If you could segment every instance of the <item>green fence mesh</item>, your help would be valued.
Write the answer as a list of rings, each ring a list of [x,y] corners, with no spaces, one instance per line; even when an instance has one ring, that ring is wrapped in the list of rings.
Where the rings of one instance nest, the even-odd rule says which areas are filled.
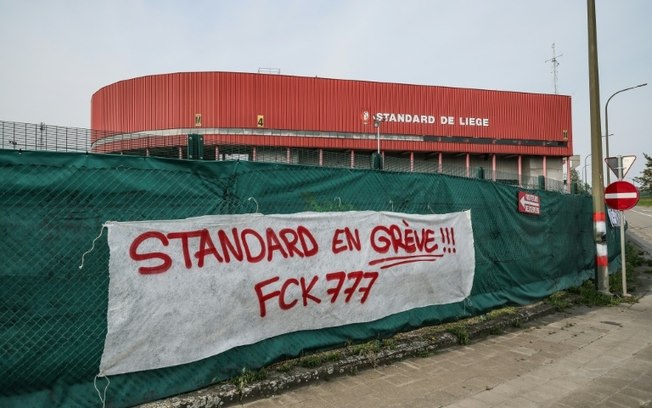
[[[427,174],[230,161],[213,162],[72,153],[27,152],[0,150],[0,339],[0,406],[100,406],[94,384],[105,339],[108,290],[108,249],[105,232],[99,237],[104,222],[184,218],[208,214],[291,213],[306,211],[374,210],[424,214],[471,210],[476,256],[475,279],[471,296],[466,302],[407,311],[370,323],[288,334],[231,350],[196,363],[111,377],[105,406],[120,408],[203,387],[239,374],[244,368],[255,370],[272,362],[310,350],[390,335],[399,331],[475,314],[509,303],[524,304],[584,281],[595,272],[591,197],[536,191],[542,200],[540,217],[517,213],[517,188],[487,181],[431,173]],[[610,260],[617,259],[617,231],[609,228]],[[100,389],[106,384],[105,379],[98,379]]]

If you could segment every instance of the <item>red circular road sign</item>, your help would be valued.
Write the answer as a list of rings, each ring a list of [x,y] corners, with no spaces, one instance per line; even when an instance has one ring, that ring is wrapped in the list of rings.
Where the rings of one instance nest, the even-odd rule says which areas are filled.
[[[640,197],[638,189],[631,183],[626,181],[615,181],[607,186],[605,189],[605,201],[608,207],[618,210],[625,210],[633,208],[638,202]]]

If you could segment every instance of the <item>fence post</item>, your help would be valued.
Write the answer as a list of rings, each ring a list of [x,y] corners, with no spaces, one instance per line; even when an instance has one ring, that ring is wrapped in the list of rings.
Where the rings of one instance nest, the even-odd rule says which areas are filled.
[[[188,159],[203,160],[204,152],[203,138],[202,135],[196,134],[188,134]]]
[[[542,190],[545,190],[546,186],[545,180],[545,176],[541,175],[539,176],[538,177],[538,188]]]
[[[372,165],[372,169],[377,170],[382,170],[383,166],[382,160],[382,156],[376,152],[374,152],[371,157]]]

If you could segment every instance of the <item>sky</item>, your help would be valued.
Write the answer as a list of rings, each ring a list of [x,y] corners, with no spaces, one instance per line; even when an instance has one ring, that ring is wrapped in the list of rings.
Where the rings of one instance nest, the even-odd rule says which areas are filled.
[[[100,88],[121,80],[153,74],[194,71],[258,72],[259,68],[280,69],[280,74],[537,93],[556,93],[552,57],[557,61],[557,92],[572,98],[574,153],[580,156],[579,175],[591,175],[590,121],[587,2],[582,0],[398,0],[212,0],[185,1],[161,0],[0,0],[0,120],[90,128],[90,97]],[[617,94],[608,105],[610,156],[634,154],[637,158],[625,179],[639,176],[646,164],[642,153],[652,154],[652,9],[651,0],[595,0],[600,91],[601,135],[604,131],[606,100],[617,91],[651,81],[650,85]]]

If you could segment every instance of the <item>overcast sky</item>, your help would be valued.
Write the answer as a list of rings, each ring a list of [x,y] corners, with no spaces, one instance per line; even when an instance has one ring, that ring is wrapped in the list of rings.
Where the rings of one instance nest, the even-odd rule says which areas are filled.
[[[259,68],[279,68],[282,74],[541,93],[554,93],[552,43],[557,48],[558,93],[572,96],[574,153],[582,157],[578,172],[583,176],[585,159],[590,152],[587,4],[585,0],[398,0],[292,0],[175,1],[169,0],[0,0],[0,120],[90,128],[90,102],[92,94],[102,87],[124,79],[153,74],[189,71],[224,71],[257,72]],[[606,99],[618,90],[652,81],[652,0],[596,0],[598,49],[602,124]],[[652,84],[615,96],[609,104],[610,155],[637,155],[637,159],[626,179],[640,175],[645,163],[642,153],[652,154]]]

